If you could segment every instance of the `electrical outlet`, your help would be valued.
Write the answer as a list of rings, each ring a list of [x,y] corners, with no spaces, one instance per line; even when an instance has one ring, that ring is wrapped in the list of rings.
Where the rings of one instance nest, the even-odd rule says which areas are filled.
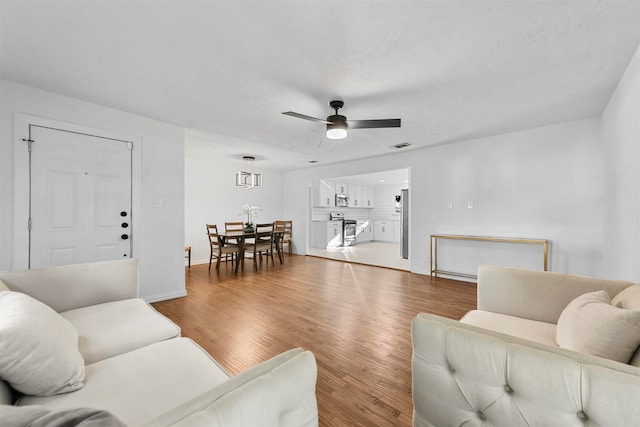
[[[447,207],[448,209],[452,209],[453,205],[452,201],[448,201]]]

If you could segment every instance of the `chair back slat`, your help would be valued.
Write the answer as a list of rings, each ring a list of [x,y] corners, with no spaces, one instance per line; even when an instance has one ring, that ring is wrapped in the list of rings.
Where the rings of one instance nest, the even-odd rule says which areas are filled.
[[[256,224],[255,230],[255,234],[257,238],[261,241],[269,241],[273,240],[274,224],[272,223],[264,223],[260,224]]]
[[[286,220],[288,221],[284,221],[285,225],[284,233],[284,237],[289,239],[290,240],[292,236],[292,221],[290,220]]]
[[[282,236],[280,240],[280,249],[283,250],[284,243],[289,245],[289,254],[291,254],[292,250],[291,246],[292,242],[292,220],[275,220],[274,225],[276,230],[282,233]]]
[[[233,231],[242,231],[244,228],[244,223],[241,221],[237,221],[235,222],[225,222],[225,230],[226,232]]]
[[[209,242],[211,247],[218,247],[220,243],[220,237],[218,233],[217,226],[218,225],[212,224],[206,224],[207,233],[209,238]]]

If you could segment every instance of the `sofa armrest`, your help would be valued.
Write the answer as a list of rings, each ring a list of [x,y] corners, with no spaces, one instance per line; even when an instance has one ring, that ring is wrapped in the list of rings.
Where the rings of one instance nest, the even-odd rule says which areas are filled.
[[[0,279],[13,291],[25,293],[46,304],[58,312],[109,302],[134,298],[138,297],[138,260],[118,260],[53,267],[29,270],[0,272]]]
[[[144,425],[149,426],[221,426],[250,427],[257,426],[290,427],[318,426],[318,413],[315,392],[317,368],[314,356],[311,352],[296,348],[280,354],[226,381],[218,386],[187,402],[158,416]]]
[[[498,313],[539,321],[556,324],[561,312],[574,298],[585,293],[604,289],[612,298],[624,289],[632,285],[632,282],[563,274],[514,268],[481,265],[478,269],[477,294],[478,309]]]
[[[508,426],[531,425],[608,425],[617,426],[636,425],[640,415],[640,369],[612,361],[537,343],[498,333],[429,314],[419,314],[412,322],[413,353],[412,370],[414,415],[414,427],[454,425],[499,425]]]

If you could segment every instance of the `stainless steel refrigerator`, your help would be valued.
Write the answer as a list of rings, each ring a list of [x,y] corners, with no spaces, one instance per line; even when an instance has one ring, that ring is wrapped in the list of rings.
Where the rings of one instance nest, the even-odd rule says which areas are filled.
[[[401,252],[401,257],[408,260],[409,254],[409,221],[408,217],[409,213],[409,190],[404,188],[401,192],[401,216],[400,214],[401,222],[401,246],[400,244]]]

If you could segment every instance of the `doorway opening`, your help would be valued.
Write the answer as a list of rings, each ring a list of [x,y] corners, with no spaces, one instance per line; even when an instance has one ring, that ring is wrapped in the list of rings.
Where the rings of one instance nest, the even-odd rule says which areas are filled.
[[[408,196],[410,169],[382,171],[358,175],[330,177],[314,184],[312,190],[318,194],[312,194],[311,221],[308,255],[338,260],[410,271],[409,248],[409,227],[410,201]],[[356,222],[356,238],[347,245],[342,244],[346,239],[336,238],[343,229],[335,222],[342,219]],[[405,197],[397,210],[397,197]],[[337,194],[341,195],[339,205],[335,200]],[[346,197],[347,203],[343,204]]]

